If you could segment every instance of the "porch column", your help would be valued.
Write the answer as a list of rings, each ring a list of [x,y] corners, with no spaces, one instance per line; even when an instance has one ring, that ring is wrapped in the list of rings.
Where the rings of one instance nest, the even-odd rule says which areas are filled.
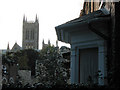
[[[102,74],[102,77],[101,75],[102,78],[98,78],[98,84],[100,85],[104,85],[104,81],[105,71],[105,54],[104,45],[99,45],[98,50],[98,70],[102,71],[98,73]]]
[[[71,48],[71,63],[70,67],[71,71],[70,74],[71,84],[78,84],[78,62],[76,58],[76,52],[75,48]]]

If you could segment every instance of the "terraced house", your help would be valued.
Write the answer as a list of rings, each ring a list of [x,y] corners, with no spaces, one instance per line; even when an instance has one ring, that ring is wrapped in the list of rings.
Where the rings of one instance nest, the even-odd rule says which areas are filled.
[[[120,34],[119,28],[120,29],[119,23],[120,21],[119,17],[120,7],[120,3],[118,2],[110,2],[110,0],[97,0],[98,2],[92,2],[96,0],[88,0],[86,0],[91,2],[84,2],[83,10],[81,10],[80,17],[65,23],[61,25],[55,27],[58,39],[58,40],[63,42],[68,43],[71,45],[71,67],[70,65],[71,71],[71,83],[75,83],[77,84],[81,83],[85,84],[89,82],[90,79],[93,84],[106,85],[115,85],[119,86],[119,81],[117,76],[119,76],[119,73],[118,74],[116,70],[118,70],[119,71],[117,65],[119,65],[118,61],[120,60],[116,59],[120,57],[119,52],[120,47],[119,42],[120,38],[119,34]],[[114,68],[116,69],[114,70],[112,68]]]

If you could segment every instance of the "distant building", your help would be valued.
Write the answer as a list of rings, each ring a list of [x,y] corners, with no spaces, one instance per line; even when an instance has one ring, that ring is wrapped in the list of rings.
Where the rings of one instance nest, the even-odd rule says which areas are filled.
[[[9,44],[8,42],[7,51],[8,53],[10,50]]]
[[[35,82],[31,82],[31,71],[29,70],[18,70],[18,74],[20,77],[20,81],[22,81],[22,84],[25,85],[29,83],[30,84]]]
[[[22,49],[31,49],[29,48],[33,49],[37,49],[35,50],[39,49],[39,22],[37,16],[36,17],[35,22],[30,22],[29,20],[29,23],[25,17],[24,15],[23,22],[23,30],[22,35],[23,33],[22,38]]]
[[[51,46],[50,40],[48,40],[48,44],[45,44],[44,40],[43,39],[42,45],[42,49],[47,47],[50,46]]]
[[[2,79],[2,83],[4,84],[11,83],[15,83],[17,80],[18,71],[18,67],[16,63],[12,63],[12,62],[7,63],[3,62],[3,69],[2,76],[3,74]],[[13,61],[9,59],[8,59],[8,61]]]
[[[11,50],[9,47],[9,42],[7,48],[8,49],[2,50],[0,50],[2,55],[3,55],[2,58],[3,56],[2,63],[2,84],[12,83],[17,81],[18,67],[16,61],[15,63],[13,59],[10,59],[6,58],[6,53],[8,53],[8,52],[12,54],[10,55],[14,54],[11,52],[16,52],[22,49],[21,48],[16,42],[14,45]]]
[[[15,43],[11,50],[11,52],[16,52],[20,50],[22,50],[22,48],[16,43]]]
[[[6,54],[7,50],[8,49],[2,49],[0,50],[3,56],[3,54]]]

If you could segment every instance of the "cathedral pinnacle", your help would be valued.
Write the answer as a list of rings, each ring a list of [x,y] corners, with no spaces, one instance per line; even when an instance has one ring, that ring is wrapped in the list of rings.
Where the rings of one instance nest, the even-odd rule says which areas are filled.
[[[9,43],[8,41],[7,51],[11,50],[10,49],[9,47]]]
[[[24,14],[23,21],[24,23],[25,21],[25,16]]]
[[[49,39],[48,42],[49,47],[51,44]]]
[[[58,40],[56,40],[56,47],[58,47]]]
[[[24,22],[28,21],[27,20],[27,16],[26,18],[24,14],[23,21]]]
[[[35,22],[38,22],[38,18],[36,13],[36,17]]]

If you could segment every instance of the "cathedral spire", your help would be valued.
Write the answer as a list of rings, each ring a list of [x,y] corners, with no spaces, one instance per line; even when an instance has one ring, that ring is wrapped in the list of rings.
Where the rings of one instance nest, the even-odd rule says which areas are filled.
[[[38,22],[38,18],[36,13],[36,17],[35,22]]]
[[[11,50],[10,49],[9,47],[9,43],[8,41],[7,51]]]
[[[48,42],[49,47],[51,44],[49,39]]]
[[[27,16],[26,18],[24,14],[23,21],[24,22],[28,21],[27,20]]]
[[[44,38],[42,43],[43,45],[44,43]]]
[[[26,23],[27,21],[27,16],[26,18]]]
[[[25,21],[25,16],[24,14],[23,21],[24,23]]]
[[[42,44],[42,48],[43,48],[45,43],[44,44],[44,40],[43,38]]]
[[[56,40],[56,47],[58,47],[58,40]]]

